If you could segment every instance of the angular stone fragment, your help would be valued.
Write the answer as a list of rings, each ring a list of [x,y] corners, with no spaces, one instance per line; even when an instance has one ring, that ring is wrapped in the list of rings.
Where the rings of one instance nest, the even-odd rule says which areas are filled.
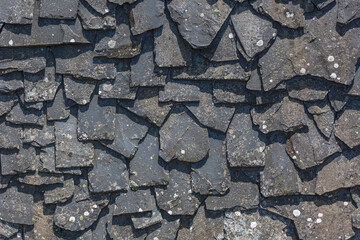
[[[18,151],[12,150],[1,150],[1,174],[4,175],[15,175],[20,173],[24,173],[30,171],[34,171],[36,167],[36,163],[38,162],[39,157],[40,156],[36,155],[36,151],[35,148],[29,145],[22,145]]]
[[[238,60],[239,56],[237,50],[235,34],[229,23],[225,23],[218,33],[217,37],[214,40],[207,48],[201,50],[201,53],[203,56],[211,61],[219,62],[230,61]]]
[[[31,109],[42,110],[44,107],[44,103],[46,102],[25,102],[25,96],[24,91],[21,90],[17,92],[17,95],[19,99],[22,106],[26,109]]]
[[[107,6],[107,0],[85,0],[89,5],[99,13],[103,15],[109,12],[110,11],[108,7]]]
[[[150,189],[133,191],[129,189],[128,192],[124,193],[120,193],[120,195],[116,197],[115,202],[115,204],[113,210],[113,214],[114,216],[119,215],[131,214],[145,212],[152,211],[153,203],[155,203],[151,200],[155,197],[151,195]]]
[[[345,96],[348,91],[347,92],[346,88],[341,88],[338,86],[333,86],[330,90],[328,95],[329,99],[332,109],[336,112],[338,112],[342,110],[346,104],[348,102],[349,98],[348,96]]]
[[[137,150],[139,141],[144,138],[148,129],[146,122],[142,120],[137,118],[131,113],[121,108],[118,108],[115,119],[115,133],[114,131],[115,137],[113,142],[101,141],[103,145],[121,154],[127,158],[129,158],[133,156]]]
[[[138,0],[110,0],[108,1],[116,4],[121,5],[122,5],[126,3],[130,4],[135,2]]]
[[[98,98],[98,95],[94,95],[89,105],[87,106],[79,106],[78,117],[78,122],[77,131],[79,140],[113,140],[115,136],[115,120],[116,104],[115,100],[106,100]]]
[[[74,78],[70,76],[64,76],[63,81],[64,79],[64,86],[66,98],[71,100],[80,105],[85,105],[89,103],[90,101],[91,96],[95,88],[96,82],[92,80],[81,80]]]
[[[323,134],[328,138],[330,137],[333,132],[334,122],[335,115],[333,110],[332,110],[328,101],[322,101],[317,103],[307,104],[307,108],[309,112],[313,115],[316,125],[321,132]]]
[[[163,163],[159,158],[159,135],[157,129],[151,128],[144,139],[140,144],[135,156],[131,159],[130,164],[130,176],[131,184],[137,187],[140,186],[146,186],[167,185],[169,180],[169,175]]]
[[[354,0],[342,0],[338,1],[337,19],[337,23],[338,22],[342,24],[347,24],[356,19],[360,17],[359,11],[360,7],[360,5],[358,1]]]
[[[335,1],[333,0],[311,0],[315,6],[319,9],[321,9],[325,7],[331,3]]]
[[[170,81],[165,84],[165,85],[164,89],[159,91],[159,101],[162,102],[174,101],[175,102],[197,102],[200,100],[199,97],[200,87],[199,89],[199,84],[191,82],[192,81]]]
[[[269,1],[262,0],[258,0],[251,4],[257,11],[271,18],[275,21],[279,23],[283,26],[296,29],[305,26],[305,19],[304,12],[311,12],[313,8],[313,5],[310,0],[303,1],[299,0],[288,2],[279,2],[275,0],[267,0]]]
[[[251,239],[255,240],[270,239],[286,240],[290,240],[295,238],[294,233],[289,230],[290,221],[284,218],[269,213],[265,211],[260,210],[255,212],[249,212],[231,211],[225,212],[224,224],[224,228],[225,234],[226,239]]]
[[[344,111],[341,115],[336,121],[334,126],[335,136],[345,143],[348,147],[353,148],[359,145],[360,145],[360,131],[359,124],[357,124],[360,118],[360,113],[359,109],[360,105],[360,101],[356,100],[354,100],[349,103]]]
[[[317,174],[316,187],[316,193],[320,195],[329,192],[342,188],[346,188],[353,187],[360,184],[360,178],[357,173],[360,166],[360,157],[358,152],[353,151],[344,151],[342,155],[338,155],[334,158],[330,162],[323,166],[318,168]]]
[[[213,102],[212,91],[212,86],[209,84],[203,84],[200,89],[202,90],[199,94],[200,104],[186,104],[186,106],[195,116],[199,121],[201,123],[208,127],[219,131],[225,133],[229,125],[235,110],[235,108],[233,107],[217,104],[216,106]]]
[[[209,46],[213,40],[230,13],[233,5],[230,2],[230,5],[221,0],[213,3],[210,3],[205,0],[197,1],[197,2],[186,0],[176,0],[171,2],[167,5],[172,19],[178,24],[179,31],[183,38],[194,48],[200,48]]]
[[[150,212],[140,213],[133,215],[131,215],[131,219],[136,230],[137,229],[143,229],[161,222],[162,218],[161,213],[157,206],[156,205],[155,199],[153,196],[150,200],[152,205],[152,211]]]
[[[265,138],[263,134],[254,129],[251,119],[250,112],[250,107],[244,106],[246,107],[238,107],[227,132],[226,138],[227,146],[227,154],[230,167],[257,167],[264,166],[265,162],[264,154],[265,146]]]
[[[9,238],[19,231],[19,226],[18,224],[10,223],[3,221],[0,220],[0,236],[2,237]]]
[[[260,194],[257,184],[251,182],[247,176],[240,170],[236,170],[230,169],[231,181],[228,193],[222,196],[210,196],[205,200],[206,208],[207,210],[216,211],[220,210],[229,209],[236,207],[243,209],[254,209],[258,207]]]
[[[229,171],[227,167],[226,154],[225,146],[224,137],[214,133],[210,133],[209,144],[210,148],[208,157],[202,161],[192,164],[191,181],[192,179],[192,188],[193,192],[203,194],[201,195],[225,194],[230,185],[230,175]]]
[[[7,123],[3,120],[1,120],[0,127],[0,149],[18,149],[21,147],[21,143],[22,129],[21,127]]]
[[[63,229],[71,231],[78,231],[83,230],[91,226],[97,219],[99,215],[102,208],[108,204],[108,200],[105,199],[96,201],[92,200],[87,200],[79,202],[74,201],[74,200],[67,204],[61,204],[57,205],[54,215],[54,224]]]
[[[43,126],[45,118],[41,111],[37,110],[26,109],[19,103],[18,102],[6,116],[6,120],[9,122],[16,124],[34,125]]]
[[[191,65],[191,51],[188,45],[185,44],[183,40],[180,36],[176,27],[172,21],[171,21],[168,16],[164,18],[164,25],[160,28],[155,30],[154,35],[155,39],[154,40],[155,61],[158,67],[180,67],[187,66]]]
[[[52,143],[55,143],[55,129],[53,125],[49,125],[45,124],[42,128],[40,127],[32,127],[24,126],[23,141],[23,143],[29,143],[34,146],[37,147],[41,147],[46,146]]]
[[[131,75],[130,71],[123,71],[121,72],[117,72],[116,78],[115,80],[105,81],[100,84],[99,89],[99,97],[105,99],[109,98],[118,99],[125,99],[134,100],[136,96],[137,88],[132,88],[130,87],[131,79]]]
[[[246,83],[242,82],[231,82],[215,81],[213,85],[213,93],[216,102],[227,103],[254,103],[255,101],[255,96],[246,89]]]
[[[33,206],[33,196],[27,193],[19,191],[18,187],[12,186],[8,188],[7,187],[6,191],[0,194],[0,219],[7,222],[28,225],[32,225],[34,220],[33,219],[33,213],[34,215]]]
[[[236,14],[231,15],[231,20],[234,26],[234,28],[244,50],[248,57],[252,58],[258,53],[269,47],[270,41],[276,37],[277,31],[273,26],[271,22],[262,18],[251,12],[249,8],[243,7],[238,7]]]
[[[131,30],[134,35],[138,35],[150,30],[155,29],[163,25],[165,20],[164,5],[164,1],[160,0],[146,0],[148,1],[139,2],[133,6],[130,13],[131,25]]]
[[[107,232],[108,232],[111,239],[118,239],[125,240],[129,239],[138,240],[145,240],[147,233],[143,230],[138,230],[134,229],[130,216],[116,216],[114,217],[113,217],[111,222],[107,225]]]
[[[40,9],[40,17],[42,18],[59,19],[75,19],[77,15],[77,13],[79,2],[78,0],[73,0],[57,1],[41,0]]]
[[[13,72],[20,71],[27,73],[32,73],[34,74],[39,72],[44,69],[45,69],[46,62],[45,58],[39,57],[35,57],[33,58],[21,60],[5,59],[0,62],[0,72],[1,74],[5,74]],[[12,75],[8,75],[8,77],[14,77],[16,73]],[[20,85],[19,88],[22,88],[22,85]]]
[[[54,204],[63,203],[65,202],[73,196],[75,188],[73,179],[71,178],[69,179],[64,181],[63,186],[51,190],[45,191],[44,196],[45,205],[46,204]]]
[[[305,111],[303,105],[295,101],[290,100],[288,97],[284,97],[281,103],[276,103],[272,105],[256,106],[251,109],[251,113],[252,119],[254,124],[259,126],[260,131],[266,134],[270,132],[277,131],[290,132],[301,128],[305,126],[307,122],[305,116]]]
[[[148,234],[146,240],[150,240],[156,238],[160,239],[169,240],[176,239],[177,232],[180,225],[180,219],[176,218],[166,218],[161,221],[161,226],[154,231]]]
[[[12,94],[8,94],[10,95],[0,95],[0,116],[2,116],[8,113],[12,108],[16,102],[17,98],[16,95]]]
[[[218,212],[206,211],[204,205],[203,205],[201,206],[200,206],[195,216],[194,217],[190,230],[190,239],[221,239],[223,236],[223,227],[224,221],[223,214],[222,212]]]
[[[350,89],[346,94],[352,96],[359,97],[360,95],[360,70],[357,70],[355,74],[355,75],[354,79],[353,84]]]
[[[250,76],[249,67],[245,60],[240,59],[240,61],[234,61],[222,63],[210,62],[206,61],[203,57],[198,56],[194,56],[193,61],[191,67],[183,68],[176,68],[172,70],[173,75],[173,79],[192,80],[224,80],[247,81]]]
[[[81,19],[82,25],[85,30],[104,30],[115,29],[116,25],[115,13],[115,9],[111,9],[108,13],[104,15],[100,14],[94,10],[90,7],[86,7],[85,5],[80,2],[80,4],[78,8],[78,12],[79,16]]]
[[[0,12],[0,22],[12,24],[31,24],[32,22],[33,17],[33,13],[35,2],[34,0],[17,0],[13,1],[1,0],[0,5],[2,6]]]
[[[97,39],[98,38],[96,46],[94,51],[96,56],[111,58],[131,58],[140,54],[141,48],[141,37],[136,39],[132,36],[130,29],[130,25],[128,16],[125,8],[117,8],[116,19],[117,24],[115,33],[98,33]]]
[[[192,193],[191,186],[190,169],[190,165],[176,161],[172,161],[169,165],[169,184],[164,188],[155,188],[156,198],[157,204],[161,209],[165,211],[170,215],[193,215],[200,204],[199,199]]]
[[[90,143],[85,143],[78,141],[77,136],[77,122],[76,118],[71,114],[69,118],[66,122],[56,122],[55,125],[56,147],[56,168],[83,167],[88,167],[93,165],[94,157],[94,146]]]
[[[360,229],[360,211],[358,207],[352,214],[352,221],[353,227],[358,228],[356,229]]]
[[[308,129],[307,131],[298,132],[293,134],[288,140],[287,145],[287,151],[289,155],[293,160],[296,166],[302,169],[313,167],[320,164],[328,157],[341,150],[335,139],[333,134],[329,139],[325,139],[320,133],[311,119],[308,119],[307,123]]]
[[[325,98],[328,93],[328,87],[325,82],[320,79],[310,78],[301,78],[298,77],[286,82],[286,87],[288,91],[291,98],[297,99],[303,101],[311,101],[322,100]]]
[[[68,118],[70,113],[70,111],[67,107],[66,105],[66,101],[64,95],[63,87],[60,87],[57,92],[53,102],[47,104],[47,120],[51,121],[54,120],[63,120]]]
[[[83,78],[97,80],[102,80],[115,79],[116,75],[116,69],[113,63],[107,62],[100,59],[94,59],[94,53],[89,47],[80,49],[67,46],[61,46],[53,50],[56,58],[56,73],[60,74],[64,74],[71,75],[77,78]]]
[[[28,174],[19,177],[19,182],[23,183],[24,184],[36,186],[47,185],[60,184],[64,182],[64,176],[62,175],[57,175],[46,173],[40,173],[36,172],[33,174]]]
[[[0,93],[10,93],[19,89],[23,88],[23,74],[20,73],[22,72],[13,72],[8,74],[2,75],[0,75]]]
[[[197,162],[203,159],[207,154],[209,150],[208,135],[207,129],[201,126],[194,121],[188,114],[184,109],[179,109],[180,111],[172,113],[168,119],[160,129],[160,151],[159,156],[167,162],[169,162],[173,159],[176,159],[180,161],[190,162],[192,163]]]
[[[107,149],[101,145],[97,145],[95,149],[95,159],[94,166],[88,173],[89,187],[91,192],[99,193],[115,191],[126,190],[128,186],[129,175],[125,161],[125,160],[120,154],[116,154]]]
[[[75,187],[73,199],[77,202],[83,201],[84,200],[88,200],[91,198],[88,186],[88,181],[86,177],[86,174],[83,173],[82,175],[74,178],[74,181]],[[95,196],[107,196],[104,194],[100,195],[92,195]]]
[[[120,101],[119,104],[137,115],[146,119],[150,122],[154,124],[159,127],[161,126],[170,110],[171,110],[172,104],[168,103],[159,103],[159,88],[139,88],[137,93],[138,97],[134,102],[126,101]]]
[[[340,200],[336,198],[326,200],[324,199],[305,198],[293,197],[291,198],[288,197],[279,199],[268,200],[263,203],[265,209],[290,219],[294,221],[296,231],[300,239],[350,239],[355,234],[352,228],[351,215],[355,209],[348,197],[344,197]]]

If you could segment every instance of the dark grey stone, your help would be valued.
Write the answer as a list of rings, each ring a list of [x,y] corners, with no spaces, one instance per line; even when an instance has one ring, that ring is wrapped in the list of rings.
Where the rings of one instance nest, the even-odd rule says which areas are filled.
[[[53,125],[48,125],[46,124],[42,127],[34,127],[24,126],[23,137],[23,143],[27,143],[32,145],[36,147],[43,147],[53,143],[55,143],[55,129]]]
[[[92,80],[81,80],[74,78],[70,76],[64,76],[63,80],[64,82],[64,87],[66,98],[71,100],[80,105],[85,105],[89,103],[90,101],[91,96],[96,86],[96,82]]]
[[[260,75],[259,70],[260,69],[256,68],[252,70],[250,78],[247,82],[246,84],[246,88],[250,90],[257,91],[261,91],[262,89],[262,81]]]
[[[78,8],[78,12],[79,16],[81,19],[82,25],[85,30],[104,30],[115,29],[116,27],[115,9],[111,9],[108,13],[104,15],[100,14],[94,10],[90,7],[86,7],[81,1],[80,4]]]
[[[122,5],[126,3],[130,4],[135,2],[138,0],[110,0],[108,1],[116,4],[121,5]]]
[[[150,189],[133,191],[129,189],[126,193],[120,193],[120,195],[116,197],[114,206],[113,207],[113,216],[131,214],[137,213],[148,212],[152,211],[153,205],[154,204],[153,200],[154,196],[151,194]]]
[[[107,0],[85,0],[91,7],[99,13],[103,15],[109,12],[110,12],[110,10],[107,5]]]
[[[154,197],[153,196],[150,200],[152,205],[152,211],[150,212],[138,213],[130,216],[135,229],[143,229],[161,222],[162,218],[161,212],[160,211],[156,205],[156,202]]]
[[[315,6],[319,9],[321,9],[325,7],[331,3],[335,1],[333,0],[311,0]]]
[[[165,85],[163,90],[160,90],[159,95],[159,101],[162,102],[166,102],[170,101],[177,102],[196,102],[200,101],[199,95],[200,89],[199,84],[191,82],[192,81],[168,81]]]
[[[347,24],[356,19],[360,17],[360,15],[358,12],[360,8],[360,5],[358,1],[354,0],[341,0],[339,1],[338,2],[337,18],[337,22],[338,22],[342,24]]]
[[[192,119],[187,112],[187,111],[182,108],[181,107],[180,111],[172,113],[164,124],[160,130],[160,151],[159,156],[167,162],[169,162],[174,159],[181,161],[194,163],[199,161],[203,159],[207,154],[209,150],[208,134],[207,129],[201,126]]]
[[[205,200],[206,208],[207,210],[216,211],[227,209],[230,209],[236,207],[242,209],[254,209],[258,207],[260,194],[257,184],[251,182],[249,178],[240,170],[230,169],[231,179],[229,190],[225,195],[221,196],[220,195],[216,196],[210,196]]]
[[[169,184],[165,187],[159,187],[155,188],[157,205],[163,210],[167,212],[170,215],[193,215],[199,206],[200,202],[198,198],[193,194],[191,188],[190,165],[176,161],[172,161],[169,165]]]
[[[323,101],[321,102],[307,105],[307,108],[309,112],[313,115],[316,125],[323,135],[329,138],[333,132],[334,124],[335,113],[334,112],[331,108],[327,101]]]
[[[65,202],[73,196],[75,188],[74,182],[72,178],[68,179],[63,182],[63,186],[50,190],[44,192],[44,200],[45,204],[54,204],[63,203]]]
[[[160,239],[169,240],[176,239],[177,232],[180,225],[180,219],[176,218],[172,219],[163,219],[161,222],[161,226],[155,230],[151,232],[147,235],[146,240],[152,240],[157,238]]]
[[[215,81],[213,85],[213,94],[215,98],[215,102],[218,103],[255,103],[255,95],[248,91],[246,86],[247,86],[245,82],[231,82],[219,81]]]
[[[0,149],[18,149],[23,146],[21,146],[21,138],[23,133],[21,127],[7,123],[3,120],[1,120],[0,129]]]
[[[264,166],[265,162],[264,154],[265,146],[265,138],[263,134],[255,130],[251,120],[250,111],[250,107],[244,106],[245,107],[239,106],[234,116],[227,132],[226,138],[227,146],[227,157],[230,167],[257,167]]]
[[[4,75],[0,75],[0,91],[2,94],[5,93],[10,93],[23,88],[23,74],[20,73],[22,72],[11,72],[11,73]]]
[[[148,129],[146,122],[136,117],[131,113],[124,109],[118,108],[116,113],[115,122],[115,137],[112,142],[102,141],[101,142],[103,145],[121,154],[127,158],[131,158],[137,150],[139,141],[143,139]]]
[[[322,79],[308,78],[301,78],[297,77],[295,78],[286,82],[286,87],[288,91],[291,98],[297,99],[301,101],[311,101],[322,100],[327,96],[329,87],[326,84]]]
[[[68,118],[70,114],[70,110],[66,105],[66,101],[65,99],[63,87],[60,87],[57,92],[55,97],[53,101],[47,104],[47,119],[48,121],[59,120],[64,120]]]
[[[19,226],[18,224],[10,223],[3,221],[0,220],[0,236],[2,237],[9,238],[19,231]]]
[[[43,57],[32,57],[34,58],[22,59],[22,60],[5,59],[0,62],[0,72],[1,74],[5,74],[13,72],[20,71],[27,73],[32,73],[34,74],[39,72],[46,68],[46,59]],[[15,75],[19,73],[15,73],[11,75],[6,76],[13,78],[19,79],[19,77]],[[2,77],[5,81],[11,79],[6,79],[5,75],[4,77]],[[22,88],[22,83],[19,87],[17,88]]]
[[[221,0],[211,4],[205,0],[197,1],[197,2],[186,0],[175,0],[167,4],[171,17],[178,25],[179,32],[186,41],[194,48],[200,48],[209,46],[232,10],[232,4],[228,4]]]
[[[198,208],[196,215],[194,217],[190,230],[190,239],[223,239],[223,229],[224,221],[223,212],[219,212],[209,211],[205,210],[205,206],[203,205]]]
[[[33,19],[33,11],[35,3],[35,1],[33,0],[28,0],[22,1],[24,0],[6,1],[5,0],[1,2],[0,18],[0,22],[12,24],[31,24]]]
[[[98,97],[98,95],[94,95],[89,105],[85,106],[79,106],[78,117],[78,121],[77,132],[79,140],[113,140],[115,137],[115,122],[116,104],[115,100],[105,100]]]
[[[117,72],[117,74],[115,80],[105,81],[102,82],[99,86],[99,97],[105,99],[109,98],[118,99],[125,99],[134,100],[136,96],[137,88],[135,87],[130,87],[131,79],[131,75],[130,71],[124,71],[120,72]]]
[[[6,120],[9,122],[16,124],[35,125],[39,126],[43,126],[44,124],[45,116],[41,111],[33,109],[26,109],[19,103],[18,102],[6,116]]]
[[[29,145],[24,145],[20,147],[20,150],[1,150],[1,174],[4,175],[16,175],[20,173],[26,173],[24,172],[34,171],[36,167],[36,163],[39,161],[39,157],[40,156],[36,155],[36,151],[35,148]]]
[[[12,94],[7,94],[9,95],[0,95],[0,116],[2,116],[6,114],[11,110],[15,103],[16,103],[17,99],[16,95]]]
[[[40,7],[40,17],[42,18],[59,19],[75,19],[77,15],[78,6],[79,4],[79,0],[70,0],[60,1],[54,0],[56,1],[41,0]]]
[[[64,177],[63,175],[44,173],[40,173],[36,172],[32,174],[21,175],[19,178],[19,182],[24,184],[36,186],[47,185],[62,184],[64,181]]]
[[[192,188],[193,192],[202,194],[203,195],[224,194],[228,189],[230,185],[230,174],[227,165],[225,143],[224,138],[225,137],[211,132],[209,140],[209,144],[210,150],[207,158],[202,161],[195,163],[191,165],[192,170],[191,173]]]
[[[136,153],[129,163],[130,169],[130,175],[131,185],[135,187],[142,186],[146,186],[167,185],[169,181],[169,175],[164,163],[159,159],[159,137],[158,130],[154,128],[151,128],[144,139],[139,145],[138,149]]]
[[[94,148],[92,143],[86,143],[78,141],[77,136],[77,120],[74,116],[70,115],[69,119],[65,122],[56,122],[55,125],[56,147],[56,167],[59,168],[82,167],[88,167],[93,165],[94,157]]]
[[[128,240],[128,239],[135,240],[143,240],[145,239],[147,235],[146,231],[142,230],[138,230],[134,229],[130,216],[114,216],[112,219],[111,223],[108,224],[107,228],[107,232],[108,232],[111,239]]]
[[[99,193],[117,191],[122,190],[126,190],[128,186],[129,175],[126,164],[125,159],[119,154],[112,152],[101,145],[97,145],[95,149],[94,166],[88,173],[89,188],[91,192]]]
[[[138,35],[150,30],[155,29],[163,25],[165,20],[164,5],[164,1],[160,0],[149,0],[145,1],[140,1],[134,5],[133,5],[130,13],[131,25],[131,30],[134,35]]]

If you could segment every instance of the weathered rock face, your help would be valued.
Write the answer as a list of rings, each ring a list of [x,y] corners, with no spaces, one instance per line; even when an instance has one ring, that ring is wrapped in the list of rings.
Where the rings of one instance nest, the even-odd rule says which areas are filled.
[[[0,0],[0,239],[96,240],[100,239],[133,240],[209,240],[313,240],[360,239],[360,24],[360,0],[354,0],[129,0]]]

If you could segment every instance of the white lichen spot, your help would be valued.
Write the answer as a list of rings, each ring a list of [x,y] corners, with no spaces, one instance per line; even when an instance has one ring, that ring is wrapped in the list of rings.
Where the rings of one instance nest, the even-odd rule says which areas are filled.
[[[273,81],[273,79],[270,79],[269,82],[272,83]]]
[[[323,213],[318,213],[318,217],[320,218],[323,217]]]
[[[294,209],[296,210],[293,210],[293,214],[295,217],[299,217],[301,213],[298,209]]]
[[[139,212],[143,212],[143,209],[141,208],[138,209]]]
[[[262,129],[266,129],[267,127],[268,126],[264,125],[263,124]]]
[[[336,70],[339,66],[339,64],[337,63],[336,64],[335,62],[334,67]]]
[[[322,221],[322,219],[318,218],[317,220],[316,218],[316,223],[321,223]]]
[[[235,214],[237,216],[241,216],[241,212],[240,211],[236,211]]]
[[[69,222],[75,222],[75,218],[76,217],[72,216],[69,218]]]
[[[92,208],[97,209],[98,207],[95,203],[92,207]]]
[[[84,214],[84,216],[89,216],[89,212],[87,211],[85,211]]]
[[[73,43],[75,42],[75,39],[71,39],[70,42]]]
[[[159,240],[159,238],[158,237],[154,237],[153,240]]]
[[[307,218],[308,223],[309,222],[312,222],[312,218]]]
[[[301,74],[305,74],[306,73],[306,69],[305,68],[301,68],[300,71]]]
[[[185,154],[185,150],[181,150],[181,154],[185,155],[183,154]]]
[[[256,45],[260,47],[263,46],[264,43],[263,40],[258,40],[260,41],[257,41]]]
[[[251,222],[250,227],[252,228],[256,228],[257,224],[257,222]]]
[[[345,205],[343,206],[348,206],[349,203],[345,201],[343,204]]]
[[[116,41],[112,40],[109,40],[108,45],[109,48],[114,48],[116,45]]]
[[[170,209],[168,212],[169,215],[172,215],[173,213]]]
[[[334,56],[328,56],[328,60],[329,62],[333,62],[334,60]]]
[[[294,17],[294,13],[286,12],[286,17],[289,18],[293,18]]]
[[[235,38],[234,37],[233,33],[229,33],[228,37],[231,39]]]
[[[22,238],[22,234],[21,233],[17,233],[17,238]]]
[[[331,73],[330,78],[335,79],[337,78],[337,74],[335,73]]]
[[[202,13],[201,12],[200,17],[204,17],[204,13]]]
[[[13,40],[10,40],[9,43],[10,46],[13,46]]]

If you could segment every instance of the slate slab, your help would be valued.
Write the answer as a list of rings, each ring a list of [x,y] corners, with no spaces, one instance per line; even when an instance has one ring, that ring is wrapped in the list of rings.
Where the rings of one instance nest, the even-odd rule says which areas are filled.
[[[75,188],[73,179],[71,178],[69,179],[68,179],[63,182],[63,186],[50,190],[44,192],[44,203],[47,204],[54,204],[63,203],[65,202],[73,196]]]
[[[230,104],[239,103],[255,103],[255,96],[247,90],[247,84],[244,82],[237,82],[219,81],[215,81],[213,84],[213,94],[215,98],[215,103],[232,103]]]
[[[17,99],[16,95],[10,94],[8,95],[0,95],[0,116],[2,116],[6,114],[11,110],[15,103],[16,103]]]
[[[0,149],[19,149],[21,146],[22,127],[18,126],[5,122],[2,118],[0,126]]]
[[[105,0],[85,0],[89,5],[99,13],[103,15],[109,12],[110,10],[107,5],[107,1]]]
[[[204,204],[203,206],[200,206],[192,222],[190,233],[190,239],[202,239],[200,238],[209,239],[221,239],[223,236],[223,228],[224,220],[223,213],[221,212],[206,211]]]
[[[60,19],[75,19],[77,15],[77,13],[79,2],[78,0],[53,1],[41,0],[40,7],[40,16],[41,18]]]
[[[64,120],[68,118],[70,114],[70,110],[67,105],[66,99],[64,95],[64,91],[62,86],[60,87],[59,87],[54,99],[53,102],[49,102],[47,105],[47,120],[49,121],[60,120]]]
[[[35,164],[38,162],[39,157],[36,153],[36,152],[35,148],[29,145],[22,145],[18,151],[16,150],[1,150],[1,174],[4,175],[16,175],[20,173],[24,173],[30,171],[34,171],[36,166]]]
[[[108,13],[107,13],[103,15],[99,13],[89,6],[85,6],[81,1],[78,7],[78,14],[81,19],[81,21],[82,25],[85,30],[106,30],[115,29],[116,27],[115,9],[109,9]]]
[[[131,215],[131,219],[135,229],[142,229],[147,228],[156,224],[160,223],[162,219],[161,213],[157,206],[156,205],[155,199],[153,196],[150,200],[152,205],[152,211],[150,212],[139,213],[134,215]]]
[[[200,93],[200,89],[199,84],[191,82],[192,81],[168,81],[165,85],[163,89],[159,91],[159,101],[162,102],[167,102],[171,101],[176,102],[196,102],[200,101],[199,95]]]
[[[360,17],[359,13],[357,11],[359,10],[360,6],[358,2],[353,0],[342,0],[338,2],[337,19],[338,22],[342,24],[347,24],[356,19]]]
[[[24,184],[31,185],[35,186],[48,185],[60,184],[64,182],[64,175],[45,173],[40,173],[36,172],[32,174],[21,175],[19,178],[19,182]]]
[[[137,87],[130,87],[131,81],[131,75],[130,71],[120,71],[122,72],[117,72],[117,74],[115,80],[105,81],[102,82],[99,86],[99,97],[105,99],[111,98],[112,99],[123,99],[134,100],[136,96],[137,91]]]
[[[69,99],[80,105],[85,105],[89,103],[90,103],[90,99],[93,92],[96,86],[96,82],[92,80],[81,80],[74,78],[70,76],[64,76],[63,78],[65,94],[67,99]]]
[[[320,130],[322,134],[328,138],[330,137],[333,132],[334,125],[335,115],[334,111],[331,109],[331,105],[328,101],[324,100],[325,101],[322,101],[306,104],[308,112],[313,115],[314,120],[318,129]]]
[[[16,103],[18,104],[15,104],[11,111],[6,115],[6,120],[9,122],[16,124],[32,125],[43,126],[44,124],[45,117],[42,113],[42,111],[31,109],[25,109],[20,103]]]
[[[23,74],[20,73],[22,72],[11,72],[11,73],[0,75],[0,91],[2,94],[5,93],[10,93],[23,88]]]
[[[156,238],[160,239],[169,240],[175,239],[180,225],[180,219],[176,218],[166,219],[166,218],[161,221],[161,226],[155,230],[151,232],[147,235],[146,240],[150,240]]]
[[[33,19],[33,15],[32,15],[34,7],[35,1],[33,0],[28,0],[24,1],[20,0],[11,1],[2,0],[0,4],[2,6],[0,14],[0,22],[12,24],[31,24]]]
[[[288,91],[291,98],[297,99],[301,101],[312,101],[323,100],[327,96],[329,87],[327,85],[322,79],[312,78],[302,78],[296,77],[291,80],[286,82],[286,87]]]
[[[152,211],[153,205],[152,199],[155,197],[151,195],[150,189],[133,191],[129,189],[126,193],[120,193],[120,195],[116,197],[115,201],[115,205],[113,207],[113,216],[139,213]]]

